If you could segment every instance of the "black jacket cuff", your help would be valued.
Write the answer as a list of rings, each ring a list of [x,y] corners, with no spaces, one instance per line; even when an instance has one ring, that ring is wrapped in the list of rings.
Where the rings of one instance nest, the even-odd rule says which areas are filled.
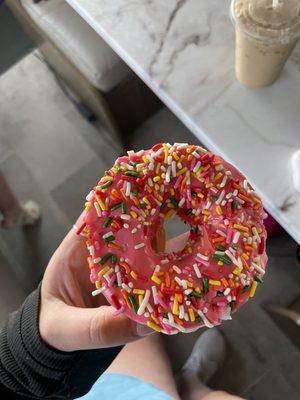
[[[0,393],[5,394],[6,398],[32,398],[69,399],[78,397],[88,392],[95,381],[105,370],[123,347],[85,351],[65,352],[50,348],[42,339],[38,330],[40,298],[40,287],[29,295],[20,309],[9,316],[8,322],[0,334]],[[11,396],[7,397],[8,392]]]

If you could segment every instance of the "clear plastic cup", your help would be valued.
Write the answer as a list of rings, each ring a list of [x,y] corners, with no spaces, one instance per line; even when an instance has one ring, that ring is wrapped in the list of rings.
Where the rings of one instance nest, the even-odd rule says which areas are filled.
[[[240,83],[251,88],[257,88],[267,86],[273,83],[279,76],[287,60],[298,41],[300,34],[300,0],[232,0],[231,5],[231,16],[235,26],[236,32],[236,45],[235,68],[236,76]]]

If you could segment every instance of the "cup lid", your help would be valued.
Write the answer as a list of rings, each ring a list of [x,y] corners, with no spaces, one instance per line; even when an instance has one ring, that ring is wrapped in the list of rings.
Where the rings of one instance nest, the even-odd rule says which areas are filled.
[[[278,42],[287,43],[299,37],[300,35],[300,0],[232,0],[231,7],[231,14],[234,21],[239,27],[243,31],[256,39],[267,40],[271,42]]]

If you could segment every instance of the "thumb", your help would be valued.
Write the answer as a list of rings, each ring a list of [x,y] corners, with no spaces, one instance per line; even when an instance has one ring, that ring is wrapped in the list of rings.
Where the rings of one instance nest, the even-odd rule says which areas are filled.
[[[103,306],[95,310],[93,317],[91,315],[90,326],[90,334],[92,345],[94,342],[97,347],[109,347],[127,343],[148,335],[155,332],[146,325],[139,324],[128,318],[125,314],[113,315],[117,311],[111,306]]]
[[[109,347],[125,344],[155,332],[147,326],[136,323],[123,314],[113,316],[116,310],[111,306],[102,306],[98,308],[79,308],[60,303],[55,306],[56,309],[48,310],[47,314],[43,316],[42,312],[40,316],[40,333],[45,342],[56,349],[64,351],[70,351],[94,349]]]

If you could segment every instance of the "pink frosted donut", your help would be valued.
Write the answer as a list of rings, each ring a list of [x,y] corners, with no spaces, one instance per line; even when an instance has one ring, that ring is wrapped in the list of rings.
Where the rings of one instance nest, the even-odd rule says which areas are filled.
[[[124,313],[131,319],[164,333],[190,332],[204,325],[211,327],[226,319],[251,297],[264,276],[267,259],[265,250],[266,234],[263,223],[265,215],[261,200],[241,173],[229,163],[198,146],[178,143],[172,144],[156,144],[151,150],[129,151],[127,156],[119,157],[113,166],[87,196],[85,222],[77,231],[87,236],[87,245],[90,255],[88,259],[91,280],[96,286],[93,296],[102,293],[116,309],[116,313]],[[174,252],[159,251],[153,244],[165,222],[176,214],[191,228],[186,245],[182,251]]]

